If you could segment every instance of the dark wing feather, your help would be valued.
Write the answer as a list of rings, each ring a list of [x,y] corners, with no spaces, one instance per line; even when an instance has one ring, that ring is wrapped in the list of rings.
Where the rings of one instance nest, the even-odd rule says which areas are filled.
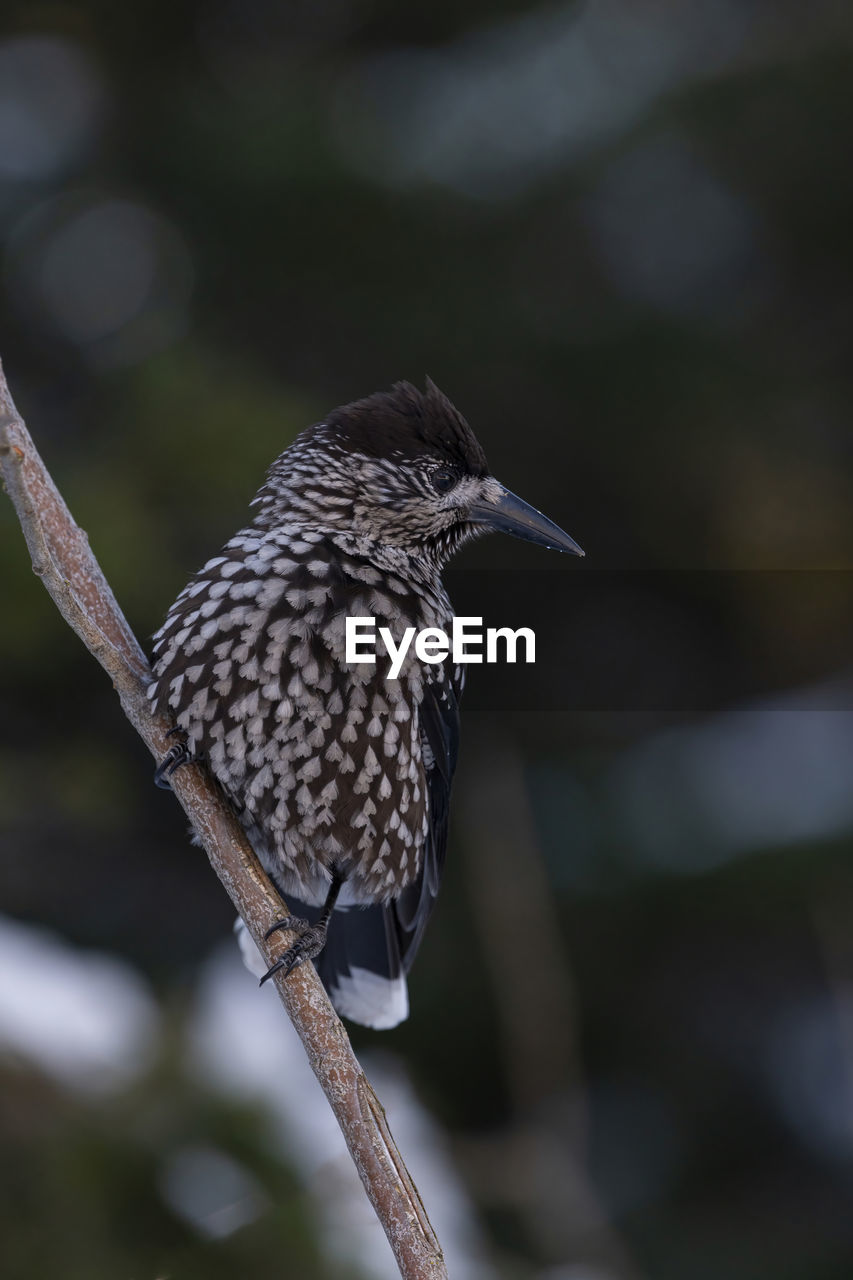
[[[337,909],[330,924],[326,945],[314,962],[319,975],[330,990],[334,987],[337,974],[347,975],[355,968],[365,969],[390,981],[400,977],[402,968],[396,937],[389,925],[386,908],[378,905]]]
[[[450,792],[458,756],[459,728],[458,694],[461,690],[461,678],[453,679],[449,663],[442,677],[428,684],[419,709],[422,742],[428,749],[424,755],[433,757],[426,770],[427,783],[428,823],[422,867],[418,878],[387,908],[394,921],[401,960],[405,971],[410,969],[439,890],[447,848]]]

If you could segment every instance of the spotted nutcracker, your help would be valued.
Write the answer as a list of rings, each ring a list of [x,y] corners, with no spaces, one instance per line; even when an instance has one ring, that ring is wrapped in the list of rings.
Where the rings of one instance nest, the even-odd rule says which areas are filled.
[[[451,662],[422,664],[410,648],[397,680],[391,680],[378,643],[376,664],[345,661],[345,618],[368,617],[389,628],[398,644],[406,627],[451,630],[452,610],[440,576],[449,558],[465,541],[487,530],[501,530],[561,551],[584,554],[570,536],[491,477],[483,451],[464,418],[431,381],[423,393],[407,382],[338,409],[300,435],[273,464],[254,502],[254,517],[187,583],[155,638],[151,704],[174,719],[178,740],[156,773],[162,785],[180,764],[201,758],[224,789],[272,883],[296,913],[272,927],[295,931],[296,939],[264,977],[312,959],[339,1013],[376,1029],[394,1026],[408,1015],[406,979],[439,889],[447,843],[449,795],[457,756],[462,669]]]

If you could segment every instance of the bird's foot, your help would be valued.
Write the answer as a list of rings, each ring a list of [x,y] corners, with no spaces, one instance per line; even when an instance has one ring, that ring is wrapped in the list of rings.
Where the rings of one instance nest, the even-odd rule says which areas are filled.
[[[154,776],[155,785],[162,789],[171,789],[170,779],[177,769],[185,764],[193,762],[199,758],[192,753],[185,736],[181,740],[175,743],[167,753],[156,770]],[[166,736],[171,737],[176,734],[183,734],[183,730],[174,727]]]
[[[323,949],[326,943],[327,923],[323,920],[312,926],[307,920],[296,917],[287,917],[273,924],[266,932],[264,936],[268,938],[277,931],[286,930],[294,932],[298,935],[295,941],[269,969],[260,980],[260,986],[277,973],[283,972],[285,976],[298,967],[306,960],[313,960]]]

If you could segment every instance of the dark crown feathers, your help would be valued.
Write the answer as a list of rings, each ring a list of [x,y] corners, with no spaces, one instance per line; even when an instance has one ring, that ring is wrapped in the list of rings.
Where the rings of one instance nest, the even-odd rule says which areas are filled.
[[[431,379],[427,378],[425,393],[406,381],[395,383],[390,390],[377,393],[334,410],[315,430],[324,430],[341,446],[347,450],[378,458],[432,456],[476,476],[489,474],[486,457],[467,421]]]

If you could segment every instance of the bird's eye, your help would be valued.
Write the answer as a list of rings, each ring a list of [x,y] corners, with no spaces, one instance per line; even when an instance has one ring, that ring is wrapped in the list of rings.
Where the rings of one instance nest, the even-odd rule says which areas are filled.
[[[445,493],[454,487],[457,482],[457,477],[455,473],[449,469],[439,468],[432,472],[431,477],[431,482],[434,488],[440,493]]]

